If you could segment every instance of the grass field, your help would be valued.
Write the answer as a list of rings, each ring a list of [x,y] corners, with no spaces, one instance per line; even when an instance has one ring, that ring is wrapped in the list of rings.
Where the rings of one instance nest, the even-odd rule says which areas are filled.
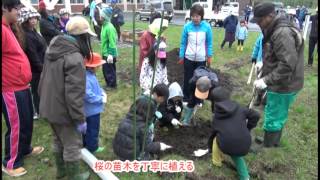
[[[297,99],[290,110],[288,121],[284,129],[280,148],[265,149],[261,152],[257,154],[249,154],[245,157],[250,173],[256,174],[250,179],[274,179],[278,180],[295,179],[303,180],[318,179],[318,88],[318,58],[316,56],[313,69],[305,67],[305,80],[304,87],[298,95]],[[249,62],[253,45],[258,34],[255,32],[249,32],[249,38],[245,41],[244,52],[237,52],[235,43],[231,50],[226,47],[221,51],[219,47],[224,35],[223,29],[213,28],[213,44],[214,54],[211,66],[231,75],[233,82],[241,86],[233,94],[232,98],[242,104],[247,104],[250,100],[252,87],[246,84],[248,74],[249,74],[251,63],[241,63],[241,61]],[[129,107],[133,101],[132,96],[132,87],[128,82],[118,79],[118,90],[107,91],[108,97],[108,102],[102,115],[100,131],[100,145],[105,146],[105,152],[97,154],[97,158],[103,160],[111,160],[116,159],[112,149],[112,140],[117,129],[119,123],[128,111]],[[32,157],[25,159],[24,166],[28,172],[24,177],[14,179],[21,180],[46,180],[55,179],[55,166],[51,148],[51,130],[47,123],[42,119],[34,122],[33,141],[32,145],[42,145],[47,149],[39,157]],[[210,159],[195,160],[195,173],[201,176],[217,177],[217,179],[237,179],[236,172],[224,165],[220,168],[212,166]],[[117,67],[118,71],[131,71],[132,63],[132,48],[119,48],[119,54]],[[177,26],[171,25],[164,33],[167,38],[168,46],[168,50],[178,47],[182,30],[182,26]],[[142,173],[138,174],[130,173],[116,173],[120,180],[130,180],[142,180],[161,179],[157,174],[151,173]],[[205,102],[204,107],[198,111],[197,116],[199,116],[207,121],[211,121],[210,103]],[[254,135],[263,135],[262,124],[263,119],[261,119],[257,127],[253,131]],[[237,68],[228,68],[228,64],[238,62],[244,65]],[[174,154],[170,154],[164,159],[185,159],[182,157]],[[101,86],[106,86],[100,69],[98,76]],[[136,27],[145,30],[148,24],[139,22]],[[308,46],[308,40],[305,43],[305,65],[307,60]],[[2,140],[6,131],[6,127],[4,121],[2,121]],[[172,179],[185,179],[185,175],[177,174]],[[93,43],[94,51],[100,52],[99,44]],[[130,23],[126,23],[122,28],[128,30],[132,28]],[[93,172],[90,179],[100,179]],[[136,47],[136,64],[138,60],[138,47]],[[2,179],[11,179],[7,176],[3,175]],[[2,151],[3,153],[4,140],[2,141]],[[177,61],[177,59],[169,59],[169,61]],[[262,113],[264,109],[257,109]],[[225,160],[231,162],[230,158]],[[85,164],[82,168],[87,168]]]

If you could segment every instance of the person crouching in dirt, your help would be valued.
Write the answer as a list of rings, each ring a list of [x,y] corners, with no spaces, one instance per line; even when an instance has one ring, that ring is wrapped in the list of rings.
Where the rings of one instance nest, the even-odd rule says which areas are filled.
[[[262,49],[263,33],[260,33],[257,39],[256,40],[255,44],[253,49],[251,62],[255,64],[256,73],[257,79],[259,78],[258,75],[260,74],[262,67],[263,64],[262,59]],[[254,106],[258,106],[261,104],[266,105],[266,97],[265,95],[266,91],[264,90],[257,90],[257,96],[255,97]]]
[[[174,126],[175,127],[179,127],[177,126],[182,125],[179,120],[181,117],[182,112],[183,108],[182,100],[183,96],[182,90],[180,86],[177,82],[173,82],[169,87],[169,95],[168,99],[164,104],[164,105],[158,107],[158,112],[159,110],[162,114],[162,118],[159,119],[159,127],[165,127],[170,128]]]
[[[135,104],[131,105],[130,110],[120,124],[113,140],[113,152],[117,155],[121,161],[130,160],[151,160],[153,155],[172,147],[161,142],[153,142],[154,132],[154,125],[153,123],[156,117],[156,112],[157,105],[156,101],[146,96],[141,96],[136,100]],[[136,153],[134,156],[134,138],[133,134],[134,132],[134,128],[136,128]],[[146,132],[147,134],[144,140],[145,129],[147,125],[148,130]],[[134,118],[136,115],[136,127],[134,127]],[[147,110],[150,103],[149,114]],[[141,148],[144,147],[144,149]]]
[[[212,102],[214,102],[214,117],[212,121],[212,126],[213,128],[212,133],[208,141],[208,148],[212,153],[212,161],[213,165],[220,167],[222,166],[223,156],[225,155],[229,155],[235,164],[237,171],[240,180],[245,180],[249,179],[249,175],[245,161],[243,157],[248,154],[251,144],[251,138],[250,131],[256,126],[260,116],[258,112],[252,109],[247,108],[249,107],[240,106],[237,102],[230,100],[230,92],[222,86],[220,86],[211,90],[211,94]]]
[[[140,36],[139,47],[140,47],[139,52],[139,58],[138,71],[140,75],[142,65],[145,57],[146,58],[147,57],[150,50],[150,48],[152,48],[156,42],[157,37],[160,30],[161,20],[161,18],[157,18],[148,26],[148,30],[144,31],[141,37]],[[163,19],[162,26],[161,30],[164,31],[168,28],[168,25],[169,23],[167,19]],[[161,36],[161,40],[165,40],[165,37]]]
[[[194,70],[193,77],[190,79],[189,84],[189,92],[191,96],[189,100],[186,107],[184,107],[183,115],[182,120],[183,118],[182,124],[186,126],[190,126],[190,121],[196,105],[201,107],[202,105],[202,101],[206,99],[210,96],[209,94],[213,88],[217,87],[219,84],[217,75],[205,66],[201,66]],[[213,101],[211,105],[213,111]]]

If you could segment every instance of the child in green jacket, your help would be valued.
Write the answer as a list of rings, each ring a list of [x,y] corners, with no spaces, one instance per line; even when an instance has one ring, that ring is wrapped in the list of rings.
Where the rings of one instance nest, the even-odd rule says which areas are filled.
[[[117,34],[116,30],[110,21],[110,20],[112,13],[112,9],[109,7],[103,9],[101,13],[101,17],[103,18],[103,23],[101,33],[101,48],[103,59],[105,59],[107,63],[106,62],[103,66],[103,73],[106,83],[106,88],[109,89],[113,89],[117,87],[116,70],[116,59],[118,55],[117,48]]]

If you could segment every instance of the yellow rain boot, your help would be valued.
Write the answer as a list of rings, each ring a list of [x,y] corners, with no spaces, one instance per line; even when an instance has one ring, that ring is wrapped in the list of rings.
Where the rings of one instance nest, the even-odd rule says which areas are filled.
[[[237,46],[237,51],[241,50],[240,49],[240,46]]]
[[[243,51],[243,46],[240,46],[240,51]]]

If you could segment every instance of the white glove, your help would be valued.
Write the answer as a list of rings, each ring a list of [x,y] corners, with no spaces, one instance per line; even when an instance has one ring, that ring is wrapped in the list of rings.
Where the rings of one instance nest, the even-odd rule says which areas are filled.
[[[167,149],[172,148],[172,146],[164,144],[165,143],[160,142],[160,150],[163,151]]]
[[[107,59],[107,63],[113,63],[113,56],[112,55],[108,55]]]
[[[255,67],[257,72],[260,71],[263,65],[262,61],[258,61],[260,62],[256,62]]]
[[[197,104],[198,108],[200,108],[204,105],[202,103],[198,103],[200,104]]]
[[[93,23],[96,27],[97,26],[97,22],[94,20],[93,19]]]
[[[175,111],[178,113],[182,112],[181,111],[181,107],[179,106],[175,106]]]
[[[174,126],[178,126],[177,125],[183,126],[182,125],[179,120],[178,120],[174,118],[171,120],[171,124]]]
[[[194,152],[194,156],[199,157],[200,157],[208,153],[210,151],[208,149],[202,150],[204,149],[199,149],[195,151]]]
[[[107,102],[107,95],[103,90],[102,92],[102,102],[105,103]]]
[[[263,79],[263,78],[259,79],[254,81],[254,86],[258,89],[265,89],[267,86]]]

